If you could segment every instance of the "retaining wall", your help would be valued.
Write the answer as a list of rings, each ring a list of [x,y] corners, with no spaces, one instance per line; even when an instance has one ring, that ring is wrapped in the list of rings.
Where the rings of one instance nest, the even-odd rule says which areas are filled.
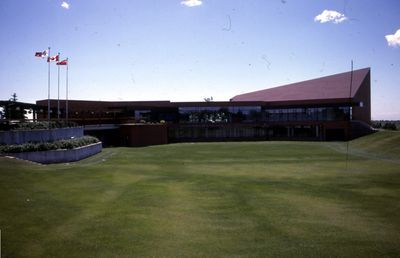
[[[78,138],[84,136],[83,127],[75,127],[71,128],[65,128],[45,129],[35,130],[13,131],[8,131],[0,132],[0,144],[23,144],[29,142],[46,142],[60,140],[65,139],[69,139],[72,137]]]
[[[61,163],[78,161],[98,153],[102,151],[102,142],[97,143],[69,150],[57,150],[45,151],[31,152],[11,153],[5,155],[22,159],[40,163],[44,164]]]

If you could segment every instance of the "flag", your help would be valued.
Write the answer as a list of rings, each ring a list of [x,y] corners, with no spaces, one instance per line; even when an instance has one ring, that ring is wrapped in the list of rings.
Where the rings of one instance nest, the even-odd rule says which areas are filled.
[[[42,51],[44,52],[35,52],[35,57],[38,57],[43,58],[47,56],[48,54],[47,55],[47,50]]]
[[[68,65],[68,59],[64,59],[64,60],[57,62],[56,65]]]
[[[59,60],[59,54],[58,54],[55,56],[48,57],[47,62],[55,61],[58,62]]]

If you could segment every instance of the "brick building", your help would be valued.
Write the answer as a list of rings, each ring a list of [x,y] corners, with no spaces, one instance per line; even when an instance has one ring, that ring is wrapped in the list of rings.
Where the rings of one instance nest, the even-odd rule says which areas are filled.
[[[371,132],[371,126],[370,68],[365,68],[358,70],[337,74],[278,87],[247,93],[235,96],[228,101],[220,102],[181,102],[159,101],[96,101],[72,100],[68,101],[69,110],[68,114],[69,120],[85,126],[87,133],[96,135],[108,144],[117,145],[138,146],[152,144],[161,144],[171,142],[195,141],[248,140],[345,140],[355,138]],[[56,118],[57,110],[57,100],[51,100],[52,117]],[[47,100],[39,100],[36,104],[47,107]],[[61,117],[65,117],[65,109],[61,108]],[[60,107],[65,107],[65,100],[61,100]],[[44,120],[47,116],[45,110],[41,115]]]

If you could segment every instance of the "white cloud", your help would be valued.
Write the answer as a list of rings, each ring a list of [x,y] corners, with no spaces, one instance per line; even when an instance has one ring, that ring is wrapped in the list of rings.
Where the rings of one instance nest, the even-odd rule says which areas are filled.
[[[332,22],[336,24],[340,23],[348,19],[345,15],[333,10],[324,10],[321,14],[317,15],[314,19],[315,22],[319,22],[318,21],[321,23]]]
[[[400,46],[400,29],[398,29],[395,34],[390,34],[385,36],[385,37],[387,41],[389,46],[395,47]]]
[[[61,7],[66,8],[64,9],[69,9],[69,4],[67,2],[63,1],[61,5]]]
[[[189,7],[193,7],[197,6],[202,5],[202,1],[200,0],[187,0],[183,1],[180,3]]]

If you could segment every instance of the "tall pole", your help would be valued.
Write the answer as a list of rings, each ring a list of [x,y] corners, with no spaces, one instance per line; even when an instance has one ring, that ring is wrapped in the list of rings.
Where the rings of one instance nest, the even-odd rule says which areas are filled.
[[[349,97],[349,115],[347,128],[347,132],[346,155],[346,171],[348,168],[349,150],[349,142],[351,138],[351,129],[352,111],[352,93],[353,75],[353,60],[351,60],[351,73],[350,78]]]
[[[50,124],[50,61],[49,59],[51,55],[50,54],[50,49],[52,48],[48,47],[48,60],[47,58],[48,64],[48,121]]]
[[[57,118],[59,122],[60,119],[60,67],[58,64],[58,93],[57,108]],[[58,54],[59,56],[59,53]]]
[[[69,62],[67,57],[66,61],[67,59],[66,75],[66,121],[68,124],[68,111],[69,113],[68,108],[68,70]]]

